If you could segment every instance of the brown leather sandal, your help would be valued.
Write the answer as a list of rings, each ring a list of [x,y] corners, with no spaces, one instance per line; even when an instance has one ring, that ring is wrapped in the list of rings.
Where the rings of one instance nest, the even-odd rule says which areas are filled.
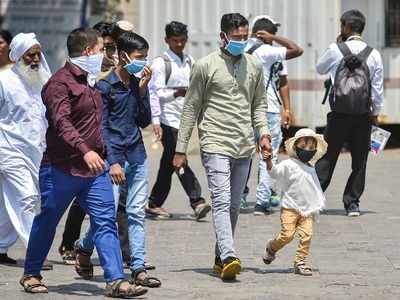
[[[147,293],[147,289],[141,286],[137,286],[130,283],[128,280],[120,279],[121,280],[117,280],[112,283],[107,283],[106,288],[105,295],[108,297],[116,298],[129,299],[141,296]],[[121,285],[124,283],[129,283],[129,286],[127,290],[121,290]]]
[[[157,288],[161,286],[161,282],[158,278],[149,276],[148,275],[146,271],[139,271],[139,272],[132,274],[133,279],[133,283],[139,286],[141,286],[151,288]],[[145,273],[146,275],[147,276],[143,279],[138,279],[138,275],[142,273]]]
[[[46,285],[41,282],[42,280],[42,276],[38,275],[23,275],[23,276],[19,282],[22,287],[23,287],[25,292],[28,293],[34,293],[32,294],[41,293],[48,293],[48,289]],[[26,281],[32,278],[34,278],[38,279],[40,283],[34,284],[28,284]],[[45,288],[43,289],[39,289],[38,291],[38,288]]]
[[[79,245],[77,240],[74,245],[75,255],[75,269],[78,275],[82,277],[83,279],[88,280],[92,279],[94,271],[93,270],[93,265],[90,260],[90,256],[92,255],[80,249]],[[82,260],[86,261],[90,261],[87,263],[83,263]]]

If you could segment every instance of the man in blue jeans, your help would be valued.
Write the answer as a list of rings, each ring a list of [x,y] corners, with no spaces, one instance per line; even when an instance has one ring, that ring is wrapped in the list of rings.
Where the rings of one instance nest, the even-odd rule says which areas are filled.
[[[90,217],[94,242],[96,246],[106,282],[106,295],[112,297],[131,297],[142,295],[148,291],[144,288],[135,286],[124,278],[122,259],[116,225],[114,200],[111,183],[104,160],[105,148],[101,135],[102,103],[101,95],[94,87],[96,77],[101,70],[103,41],[96,30],[80,28],[72,31],[68,36],[67,43],[69,58],[64,67],[52,76],[42,91],[42,98],[47,110],[46,115],[49,125],[46,137],[47,146],[39,176],[41,195],[41,213],[35,217],[30,235],[25,262],[24,275],[20,282],[27,293],[47,293],[48,289],[42,282],[40,271],[43,263],[49,251],[55,235],[57,224],[74,197]]]
[[[103,98],[103,134],[107,148],[107,161],[110,165],[110,175],[113,183],[121,189],[127,189],[126,210],[128,221],[128,230],[131,258],[130,266],[132,273],[132,277],[136,284],[149,287],[158,287],[162,284],[157,278],[148,276],[145,267],[145,207],[148,195],[148,171],[147,158],[140,128],[146,128],[151,122],[151,113],[149,95],[147,86],[151,78],[151,71],[146,65],[149,46],[144,38],[132,32],[124,32],[117,40],[117,47],[119,55],[119,64],[106,78],[99,81],[98,86]],[[76,244],[78,272],[80,274],[79,265],[90,265],[90,257],[94,248],[93,230],[91,228],[84,238]],[[82,273],[83,278],[89,274]]]

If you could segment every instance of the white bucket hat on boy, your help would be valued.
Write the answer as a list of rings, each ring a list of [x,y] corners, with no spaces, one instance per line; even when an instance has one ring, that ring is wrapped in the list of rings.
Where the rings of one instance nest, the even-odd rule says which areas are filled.
[[[295,136],[289,139],[285,142],[285,146],[287,154],[291,157],[297,157],[296,151],[295,148],[295,144],[297,140],[303,137],[314,137],[317,142],[317,151],[313,158],[311,159],[310,163],[314,163],[316,162],[326,153],[328,145],[324,139],[323,135],[319,134],[316,134],[314,130],[307,128],[303,128],[296,132]]]

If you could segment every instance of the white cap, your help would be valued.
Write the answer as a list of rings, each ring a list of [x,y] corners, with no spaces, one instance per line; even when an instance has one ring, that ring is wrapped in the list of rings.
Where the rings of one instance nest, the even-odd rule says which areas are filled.
[[[120,29],[125,31],[129,31],[133,32],[134,30],[134,25],[130,22],[125,20],[121,20],[121,21],[116,22],[116,24]]]
[[[253,28],[255,24],[258,20],[262,19],[266,19],[268,20],[276,26],[280,26],[281,25],[280,23],[275,21],[271,16],[267,15],[259,15],[261,16],[256,16],[252,22],[252,26]]]

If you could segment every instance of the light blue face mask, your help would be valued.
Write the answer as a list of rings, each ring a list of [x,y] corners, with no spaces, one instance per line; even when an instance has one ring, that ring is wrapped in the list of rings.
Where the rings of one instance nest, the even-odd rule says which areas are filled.
[[[135,59],[134,60],[124,66],[124,67],[130,75],[133,75],[141,72],[147,64],[147,60],[143,60]]]
[[[240,41],[228,40],[229,41],[225,48],[230,54],[234,56],[238,56],[244,53],[248,42],[248,40],[244,41]],[[228,39],[226,34],[224,33],[227,39]]]
[[[74,64],[78,66],[82,69],[88,73],[87,78],[88,84],[93,87],[95,85],[97,76],[101,73],[101,68],[104,55],[101,53],[97,54],[88,56],[83,56],[72,58],[70,58],[70,61]]]

